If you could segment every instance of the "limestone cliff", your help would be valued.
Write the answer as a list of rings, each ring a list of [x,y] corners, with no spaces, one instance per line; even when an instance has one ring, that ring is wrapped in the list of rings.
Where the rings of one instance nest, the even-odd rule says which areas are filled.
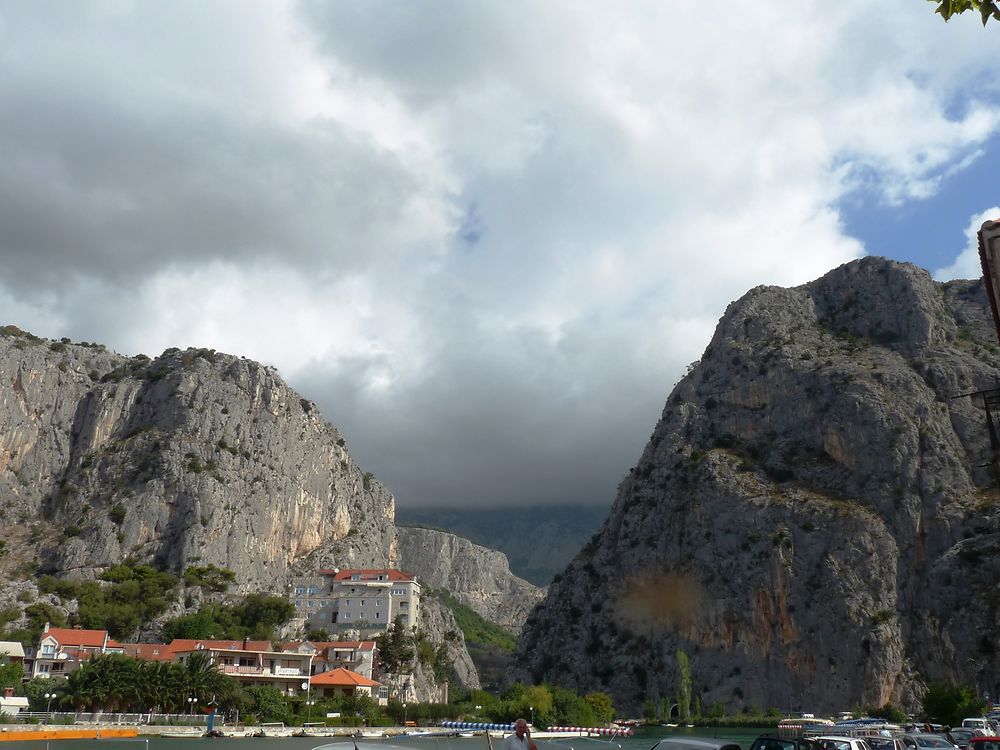
[[[322,418],[315,405],[289,388],[272,368],[245,359],[204,350],[169,350],[157,358],[119,356],[98,345],[46,341],[7,326],[0,336],[0,494],[4,499],[0,520],[11,531],[6,538],[8,554],[0,559],[10,578],[15,564],[40,563],[46,570],[87,576],[130,557],[179,572],[195,561],[234,569],[240,590],[283,591],[290,562],[319,551],[342,566],[384,565],[394,563],[394,499],[377,481],[354,463],[339,432]]]
[[[397,531],[400,563],[403,568],[414,572],[424,585],[446,589],[456,598],[485,619],[500,625],[515,634],[519,633],[527,615],[542,597],[544,590],[512,575],[504,553],[474,544],[453,534],[429,529],[399,527]]]
[[[642,457],[621,484],[605,525],[553,584],[521,633],[516,660],[519,676],[535,681],[550,680],[582,691],[609,690],[621,709],[636,711],[644,699],[676,697],[678,649],[689,655],[694,692],[705,708],[718,701],[731,709],[756,706],[823,711],[891,703],[913,706],[926,680],[957,679],[997,694],[1000,672],[994,629],[1000,603],[1000,497],[992,468],[984,413],[964,393],[1000,386],[1000,356],[982,285],[971,280],[936,284],[923,269],[868,257],[796,289],[757,287],[729,306],[701,360],[674,388]]]

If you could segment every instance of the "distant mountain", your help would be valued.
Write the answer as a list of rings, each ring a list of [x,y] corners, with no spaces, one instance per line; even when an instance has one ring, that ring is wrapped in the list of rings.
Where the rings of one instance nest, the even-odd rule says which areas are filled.
[[[855,706],[918,706],[926,684],[932,681],[1000,691],[1000,650],[997,646],[1000,568],[1000,497],[984,411],[963,393],[1000,388],[1000,357],[991,313],[981,281],[934,282],[926,270],[871,256],[838,268],[815,281],[796,288],[757,287],[728,307],[701,359],[671,392],[650,441],[625,481],[600,532],[550,585],[546,599],[529,615],[518,643],[512,678],[612,694],[616,707],[631,714],[649,700],[675,699],[687,654],[691,692],[705,709],[716,703],[733,711],[757,706],[827,713]]]
[[[520,577],[539,586],[547,585],[554,575],[565,567],[596,532],[607,515],[608,508],[591,506],[542,506],[526,508],[480,509],[432,508],[396,508],[396,526],[417,526],[447,531],[480,545],[506,553],[511,571]]]

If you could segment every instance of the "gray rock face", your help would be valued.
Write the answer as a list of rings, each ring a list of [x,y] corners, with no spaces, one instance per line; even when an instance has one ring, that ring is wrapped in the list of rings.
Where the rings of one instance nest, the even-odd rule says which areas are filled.
[[[422,584],[447,590],[460,601],[485,619],[500,625],[515,634],[519,633],[528,613],[542,598],[544,590],[512,575],[504,553],[477,545],[465,539],[449,533],[426,529],[399,527],[397,531],[400,566],[416,574]]]
[[[815,282],[793,289],[758,287],[728,307],[700,363],[674,389],[640,461],[620,485],[612,511],[599,533],[556,580],[521,632],[516,659],[519,676],[535,681],[550,680],[581,691],[608,690],[623,711],[636,711],[644,700],[677,696],[676,651],[689,655],[694,691],[705,708],[718,701],[730,709],[754,706],[830,711],[858,706],[915,705],[927,680],[956,679],[998,695],[1000,672],[994,632],[1000,595],[1000,496],[992,469],[983,467],[990,455],[984,413],[959,394],[1000,386],[1000,356],[982,285],[968,280],[937,285],[921,268],[868,257],[836,269]]]
[[[343,566],[383,566],[394,562],[394,500],[385,488],[354,464],[338,431],[321,417],[315,405],[291,390],[272,369],[245,359],[204,350],[169,350],[157,359],[120,357],[99,346],[50,342],[6,329],[0,337],[0,491],[5,499],[0,524],[16,526],[0,563],[40,561],[49,570],[87,577],[130,556],[180,573],[189,563],[212,564],[236,571],[239,590],[283,592],[289,564],[312,553]]]

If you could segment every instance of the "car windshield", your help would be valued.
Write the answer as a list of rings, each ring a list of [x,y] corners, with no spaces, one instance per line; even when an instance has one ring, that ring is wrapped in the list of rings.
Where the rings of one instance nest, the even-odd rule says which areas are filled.
[[[919,736],[915,738],[917,743],[920,747],[935,748],[946,748],[951,747],[951,743],[941,738],[929,736]]]
[[[864,740],[874,750],[893,750],[894,746],[894,741],[889,738],[869,737]]]

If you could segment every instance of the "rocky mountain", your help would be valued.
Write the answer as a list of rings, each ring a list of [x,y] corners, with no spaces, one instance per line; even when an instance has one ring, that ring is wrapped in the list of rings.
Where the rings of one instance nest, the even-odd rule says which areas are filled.
[[[504,553],[474,544],[468,540],[449,533],[427,529],[400,527],[397,532],[400,565],[417,576],[424,586],[446,589],[457,599],[485,619],[498,624],[515,634],[519,633],[528,613],[542,598],[544,590],[512,575]]]
[[[621,710],[636,711],[645,699],[676,699],[679,651],[689,656],[693,693],[703,705],[834,711],[859,706],[915,705],[927,681],[954,680],[999,694],[1000,670],[995,634],[1000,598],[1000,494],[983,411],[964,393],[1000,387],[1000,352],[982,284],[976,280],[936,283],[919,267],[866,257],[798,288],[757,287],[728,307],[699,363],[677,384],[638,463],[621,483],[610,514],[599,532],[551,585],[546,598],[529,617],[517,646],[518,676],[537,682],[548,680],[582,691],[608,690]]]
[[[290,389],[273,369],[245,359],[204,350],[168,350],[158,358],[118,356],[97,345],[46,341],[8,327],[0,338],[0,493],[5,498],[0,519],[10,530],[8,561],[28,558],[53,571],[89,576],[128,557],[178,572],[195,561],[236,570],[241,590],[283,590],[289,563],[310,553],[325,549],[341,566],[385,564],[394,560],[394,499],[377,481],[354,463],[339,432],[322,418],[316,406]]]
[[[538,505],[530,507],[504,508],[455,508],[445,507],[413,508],[397,508],[396,526],[413,526],[443,530],[505,554],[514,574],[538,586],[547,585],[554,575],[563,569],[598,529],[606,516],[609,508],[578,505]]]
[[[398,566],[393,495],[352,460],[342,434],[322,417],[315,405],[285,384],[274,369],[246,359],[207,350],[168,350],[158,358],[120,356],[97,344],[44,340],[11,326],[0,327],[0,522],[4,529],[0,554],[0,609],[21,609],[36,600],[71,614],[75,604],[38,591],[32,580],[40,570],[75,578],[90,578],[128,558],[179,574],[190,565],[213,565],[235,571],[237,592],[285,593],[289,576],[323,567],[379,567]],[[451,611],[429,600],[420,629],[435,644],[445,642],[460,683],[479,688],[478,676]],[[202,599],[198,589],[181,594],[165,616],[178,616]],[[430,698],[440,687],[418,667],[414,687],[418,695]],[[504,595],[482,589],[484,600],[501,601]],[[155,628],[146,627],[145,637],[156,638]],[[432,550],[431,556],[451,554],[446,550]]]

